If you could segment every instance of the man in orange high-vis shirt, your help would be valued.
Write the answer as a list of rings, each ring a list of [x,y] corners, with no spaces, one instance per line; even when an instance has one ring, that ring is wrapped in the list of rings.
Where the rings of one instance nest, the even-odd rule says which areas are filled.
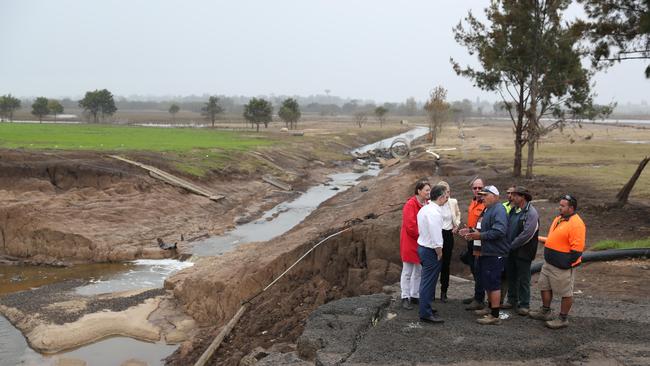
[[[479,310],[483,308],[485,294],[484,290],[480,284],[480,278],[477,266],[478,256],[474,256],[474,240],[468,240],[467,245],[467,252],[464,253],[463,260],[470,268],[474,278],[475,286],[474,296],[463,300],[463,304],[468,304],[467,310]],[[478,221],[485,209],[482,196],[478,194],[484,187],[484,183],[482,179],[477,177],[471,182],[471,186],[473,197],[468,208],[467,227],[476,230]]]
[[[561,198],[559,205],[560,215],[556,217],[550,227],[548,237],[539,237],[539,241],[545,242],[544,255],[544,261],[538,282],[541,291],[542,303],[541,310],[529,312],[532,318],[546,321],[545,324],[548,328],[557,329],[568,326],[568,314],[573,303],[573,290],[576,268],[581,262],[583,252],[585,248],[586,227],[580,216],[576,213],[577,207],[577,199],[570,195],[566,195]],[[561,297],[561,304],[559,318],[555,320],[550,307],[553,295]]]

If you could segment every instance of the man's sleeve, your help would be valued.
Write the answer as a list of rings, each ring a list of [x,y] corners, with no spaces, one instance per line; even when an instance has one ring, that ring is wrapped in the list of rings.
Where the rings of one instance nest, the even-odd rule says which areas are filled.
[[[511,249],[515,249],[524,245],[530,241],[536,233],[539,226],[539,216],[535,208],[531,207],[528,212],[528,214],[523,230],[513,241],[511,245]]]
[[[443,241],[442,230],[443,222],[442,215],[438,214],[431,218],[429,225],[433,232],[431,233],[433,240],[434,248],[443,246]]]
[[[569,241],[571,253],[578,253],[581,255],[584,250],[585,246],[586,234],[586,230],[585,226],[578,223],[574,223],[571,228],[569,235]]]

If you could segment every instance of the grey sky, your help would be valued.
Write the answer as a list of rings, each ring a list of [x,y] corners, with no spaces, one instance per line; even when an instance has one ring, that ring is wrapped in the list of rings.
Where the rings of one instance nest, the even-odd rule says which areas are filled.
[[[437,1],[427,0],[394,1],[382,0],[284,0],[178,1],[136,0],[92,1],[86,0],[0,0],[0,94],[11,93],[18,96],[77,97],[90,89],[107,88],[117,95],[184,95],[210,93],[232,95],[286,94],[291,95],[323,94],[325,89],[338,96],[385,101],[402,101],[411,95],[422,101],[434,86],[441,84],[449,90],[449,99],[477,98],[496,100],[496,96],[478,91],[470,82],[455,75],[449,63],[450,56],[468,62],[474,61],[453,39],[451,28],[473,7],[476,14],[489,2],[476,0]],[[596,78],[598,101],[638,102],[649,97],[650,83],[643,75],[645,62],[628,62],[617,66]]]

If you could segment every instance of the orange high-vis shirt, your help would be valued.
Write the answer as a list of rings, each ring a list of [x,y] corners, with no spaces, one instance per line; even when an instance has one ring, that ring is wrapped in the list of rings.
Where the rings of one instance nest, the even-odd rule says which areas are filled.
[[[584,252],[586,237],[586,227],[581,217],[577,214],[573,214],[568,220],[560,216],[556,217],[551,225],[545,244],[546,248],[562,253],[579,252]],[[580,257],[570,265],[575,266],[581,262],[582,258]]]
[[[470,204],[468,210],[467,226],[475,229],[479,218],[481,214],[484,210],[485,206],[483,203],[473,199]]]

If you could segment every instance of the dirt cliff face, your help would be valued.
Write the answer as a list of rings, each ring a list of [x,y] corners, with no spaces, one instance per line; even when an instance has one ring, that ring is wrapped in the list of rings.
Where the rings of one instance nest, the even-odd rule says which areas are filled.
[[[202,235],[220,234],[233,225],[237,217],[258,215],[263,210],[287,198],[286,194],[279,195],[276,188],[253,177],[222,178],[199,182],[205,187],[227,197],[216,203],[205,197],[193,195],[149,177],[145,171],[95,153],[48,153],[4,151],[0,154],[0,201],[4,202],[0,209],[0,255],[15,257],[37,263],[126,261],[141,258],[162,258],[177,255],[172,251],[159,250],[157,237],[168,243],[181,242]],[[300,176],[301,183],[314,177],[320,178],[325,167]],[[251,191],[259,198],[251,203]],[[164,166],[165,161],[157,162]]]

